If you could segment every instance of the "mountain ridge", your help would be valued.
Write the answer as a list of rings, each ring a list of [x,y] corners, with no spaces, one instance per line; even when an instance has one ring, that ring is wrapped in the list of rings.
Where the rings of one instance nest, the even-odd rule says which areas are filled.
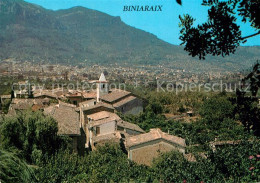
[[[207,57],[207,62],[197,60],[199,59],[190,57],[187,52],[184,52],[183,47],[170,44],[161,40],[156,36],[152,34],[125,24],[120,17],[112,16],[105,13],[79,6],[67,9],[54,11],[46,9],[38,5],[31,4],[21,0],[0,0],[0,60],[11,58],[23,61],[33,61],[38,62],[42,61],[66,64],[93,63],[115,63],[126,62],[136,64],[152,64],[167,63],[186,66],[193,62],[196,70],[204,62],[207,67],[215,67],[221,69],[225,69],[225,67],[229,70],[243,68],[251,64],[256,61],[260,54],[260,47],[243,47],[239,48],[236,54],[232,56],[224,58],[218,57]],[[239,62],[243,66],[238,66]],[[231,66],[224,66],[228,64]]]

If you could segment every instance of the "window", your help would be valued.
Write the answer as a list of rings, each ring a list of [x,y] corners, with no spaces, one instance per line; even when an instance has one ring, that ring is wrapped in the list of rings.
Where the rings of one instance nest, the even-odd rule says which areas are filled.
[[[117,130],[120,131],[124,131],[124,128],[119,126],[117,126]]]
[[[102,86],[103,90],[105,88],[105,84],[103,84]]]
[[[77,101],[73,101],[73,104],[76,105],[77,105]]]
[[[100,127],[96,127],[96,135],[99,135],[100,133]]]

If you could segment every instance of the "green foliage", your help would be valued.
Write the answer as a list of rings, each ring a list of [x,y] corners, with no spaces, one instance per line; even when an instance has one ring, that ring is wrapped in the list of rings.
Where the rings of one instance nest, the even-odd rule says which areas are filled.
[[[202,159],[201,158],[199,162],[190,162],[186,159],[184,158],[183,154],[173,151],[172,152],[166,153],[154,160],[153,169],[156,179],[160,180],[163,182],[201,182],[201,181],[205,182],[209,181],[212,182],[217,182],[219,175],[220,177],[219,172],[215,170],[215,165],[206,160]]]
[[[199,154],[193,153],[196,158],[196,162],[191,162],[184,158],[183,154],[176,152],[171,152],[163,154],[158,158],[154,160],[154,163],[152,169],[154,178],[163,182],[207,182],[256,182],[260,180],[260,176],[255,172],[259,172],[260,165],[258,161],[260,158],[260,144],[257,140],[251,141],[245,140],[236,145],[229,145],[220,147],[216,149],[216,151],[209,150],[205,152],[206,158]]]
[[[124,180],[129,180],[130,178],[128,174],[127,169],[129,169],[128,162],[126,155],[122,152],[119,146],[114,145],[110,145],[110,146],[106,144],[105,146],[98,147],[97,151],[95,151],[91,152],[88,160],[89,166],[90,176],[91,174],[90,180],[94,182],[103,182],[108,181],[109,183],[112,179],[113,182],[118,182],[121,180],[126,179]]]
[[[232,118],[233,116],[234,111],[234,107],[230,101],[225,97],[214,97],[210,98],[205,101],[204,102],[200,110],[200,115],[205,119],[210,122],[214,123],[216,121],[222,121],[226,118]]]
[[[260,22],[257,13],[260,9],[260,4],[259,0],[253,0],[249,1],[245,0],[223,1],[215,0],[203,0],[202,5],[209,6],[208,15],[208,19],[205,23],[195,26],[193,26],[195,19],[188,15],[180,16],[180,22],[179,26],[181,27],[180,33],[181,33],[180,39],[185,47],[184,50],[188,51],[190,55],[195,56],[199,56],[200,59],[205,59],[206,55],[210,54],[214,56],[220,55],[225,56],[235,52],[240,44],[246,42],[246,39],[260,34],[260,30],[258,33],[245,37],[242,37],[240,27],[236,22],[236,14],[241,17],[243,22],[250,22],[252,27],[259,30],[260,26]]]
[[[97,149],[81,156],[70,152],[69,150],[64,151],[68,146],[68,141],[57,135],[57,124],[51,117],[46,117],[40,112],[33,113],[33,112],[22,113],[16,116],[10,117],[4,117],[0,122],[1,146],[6,149],[16,151],[21,159],[25,159],[27,162],[35,164],[34,169],[34,174],[37,182],[50,183],[55,182],[59,183],[66,182],[153,182],[253,182],[260,181],[259,172],[259,150],[260,148],[259,139],[254,139],[251,134],[244,131],[244,127],[239,122],[234,120],[234,107],[225,94],[212,96],[198,95],[181,94],[182,98],[169,93],[154,95],[152,91],[147,93],[149,103],[144,112],[136,116],[127,115],[122,117],[125,121],[130,121],[137,124],[147,132],[152,128],[160,128],[165,132],[185,138],[187,145],[200,144],[187,148],[187,153],[192,153],[196,158],[196,162],[190,162],[181,154],[177,152],[171,152],[164,154],[154,161],[152,167],[141,166],[130,161],[127,156],[118,144],[106,144],[102,146],[98,146]],[[174,105],[174,101],[179,101],[177,105],[187,108],[194,105],[201,114],[201,119],[188,123],[170,120],[166,120],[162,114],[169,105]],[[217,146],[214,152],[210,147],[208,143],[217,140],[238,140],[245,139],[235,145]],[[32,182],[35,180],[32,171],[30,174],[22,173]],[[5,173],[6,179],[10,180],[19,174],[15,173],[11,174]],[[194,103],[188,106],[190,96]],[[16,162],[11,161],[12,165],[17,167]],[[15,172],[20,170],[15,168],[10,171]],[[17,159],[17,161],[24,162],[21,160]]]
[[[2,120],[1,129],[0,127],[1,133],[0,132],[1,138],[1,145],[6,149],[13,147],[15,147],[18,149],[22,149],[25,136],[25,127],[22,121],[19,120],[19,118],[11,117],[7,117],[9,118],[4,118],[3,122]]]
[[[224,177],[228,178],[233,182],[246,182],[259,181],[260,179],[259,173],[258,175],[252,175],[250,168],[253,165],[251,159],[250,161],[250,156],[258,154],[260,154],[260,145],[259,140],[247,140],[241,142],[237,145],[229,145],[222,147],[217,148],[216,152],[213,152],[209,153],[209,157],[208,157],[216,167],[221,173]],[[256,167],[254,167],[259,169],[259,163],[258,165],[254,165]]]
[[[146,180],[149,174],[147,167],[137,165],[127,159],[127,157],[120,148],[119,145],[113,144],[105,144],[104,146],[100,146],[94,151],[81,157],[75,154],[71,154],[67,151],[58,153],[50,158],[45,162],[41,163],[41,168],[36,170],[36,176],[39,182],[47,183],[52,182],[94,182],[92,183],[101,182],[129,182],[130,180],[134,180],[137,182]]]
[[[11,100],[9,99],[8,99],[4,100],[4,101],[1,105],[0,103],[1,108],[4,113],[8,113],[9,106],[11,102]]]
[[[38,181],[43,183],[58,182],[56,183],[68,181],[69,182],[77,182],[72,180],[76,177],[80,177],[83,175],[87,175],[84,172],[88,164],[86,164],[86,158],[82,157],[80,157],[76,154],[72,154],[68,151],[60,151],[54,155],[47,158],[43,161],[38,162],[39,168],[35,169],[35,174],[37,178]],[[85,181],[81,181],[79,182],[83,182]]]
[[[42,157],[37,157],[37,155],[46,155],[44,154],[50,155],[55,153],[59,149],[63,146],[67,147],[66,143],[66,139],[57,135],[58,129],[57,123],[54,119],[50,117],[46,117],[40,112],[28,112],[26,113],[22,113],[16,116],[12,117],[8,117],[4,118],[2,122],[0,127],[1,141],[1,146],[5,149],[10,149],[20,151],[21,155],[29,162],[33,160],[37,161],[37,159]]]
[[[244,86],[240,89],[236,91],[236,98],[233,99],[233,102],[236,107],[235,110],[237,117],[243,124],[247,130],[248,132],[253,131],[256,136],[260,136],[260,114],[259,101],[257,96],[260,86],[260,64],[257,62],[252,69],[252,71],[242,80],[244,84]],[[251,84],[249,84],[250,88],[251,96],[247,96],[247,89],[245,85],[246,80],[247,81]]]
[[[21,160],[13,153],[5,151],[0,149],[0,181],[3,183],[16,183],[18,182],[31,183],[35,181],[34,173],[32,168],[28,166],[25,162]]]
[[[240,122],[238,122],[234,116],[236,106],[232,104],[229,99],[227,94],[215,95],[214,96],[208,95],[206,100],[206,96],[202,94],[201,95],[193,94],[181,95],[183,100],[176,103],[182,106],[187,106],[190,101],[189,98],[193,98],[194,104],[188,106],[194,106],[195,111],[199,112],[202,118],[197,120],[190,123],[180,122],[182,121],[166,120],[165,118],[161,113],[155,113],[159,110],[154,110],[158,104],[169,104],[166,106],[173,105],[171,101],[179,101],[178,96],[173,96],[177,98],[172,99],[173,93],[160,93],[156,95],[152,92],[149,93],[148,94],[150,103],[148,105],[145,109],[144,113],[136,116],[130,115],[125,115],[121,116],[124,120],[129,121],[138,125],[147,132],[152,128],[159,128],[163,131],[167,133],[181,137],[185,139],[187,144],[204,144],[216,140],[235,140],[251,136],[251,134],[246,132]]]
[[[152,102],[147,106],[146,111],[150,112],[154,114],[161,114],[163,111],[163,107],[160,102],[154,101],[156,102]]]

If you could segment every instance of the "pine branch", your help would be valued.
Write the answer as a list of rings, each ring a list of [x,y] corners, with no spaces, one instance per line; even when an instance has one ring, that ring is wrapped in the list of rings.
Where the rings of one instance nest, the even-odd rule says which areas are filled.
[[[242,39],[242,40],[250,38],[256,36],[260,34],[260,31],[256,33],[245,37],[240,38]]]

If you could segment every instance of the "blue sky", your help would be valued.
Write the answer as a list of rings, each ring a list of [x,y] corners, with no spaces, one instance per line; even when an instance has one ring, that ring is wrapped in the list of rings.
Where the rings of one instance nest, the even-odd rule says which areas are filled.
[[[82,6],[91,9],[97,10],[108,14],[114,16],[120,16],[122,21],[129,25],[143,30],[151,33],[157,36],[158,38],[170,43],[177,45],[181,43],[179,39],[179,28],[178,26],[179,20],[178,16],[188,13],[196,19],[196,23],[201,23],[206,21],[207,17],[207,7],[201,6],[202,0],[182,0],[183,2],[182,6],[178,5],[175,0],[24,0],[39,5],[45,8],[54,10],[63,9],[67,9],[76,6]],[[122,8],[126,5],[163,5],[163,12],[124,12]],[[250,35],[257,32],[248,24],[244,24],[238,18],[238,22],[241,27],[242,32],[242,36]],[[260,45],[260,35],[249,39],[244,45],[245,46]]]

